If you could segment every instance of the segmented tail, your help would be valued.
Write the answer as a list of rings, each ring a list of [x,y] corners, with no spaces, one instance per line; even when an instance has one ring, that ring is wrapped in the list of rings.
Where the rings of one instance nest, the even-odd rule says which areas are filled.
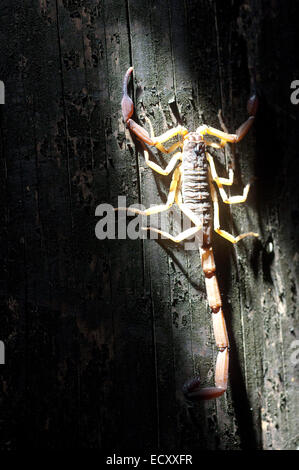
[[[229,344],[225,320],[222,308],[222,303],[218,283],[216,276],[216,267],[212,247],[208,247],[200,249],[202,266],[205,277],[205,281],[208,301],[210,307],[212,311],[213,326],[215,341],[218,349],[218,353],[216,362],[215,379],[215,387],[200,388],[200,382],[199,378],[193,379],[185,384],[183,391],[188,399],[197,400],[207,400],[216,398],[223,394],[227,389],[229,357]]]

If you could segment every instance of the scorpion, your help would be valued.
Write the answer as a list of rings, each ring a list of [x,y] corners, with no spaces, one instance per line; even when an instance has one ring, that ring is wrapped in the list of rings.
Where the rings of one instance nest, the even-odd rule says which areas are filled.
[[[212,245],[212,229],[221,236],[233,244],[248,236],[258,237],[258,233],[250,232],[234,236],[220,227],[218,195],[214,183],[218,188],[222,201],[227,204],[245,203],[249,192],[250,184],[245,185],[242,195],[228,196],[223,186],[229,186],[233,185],[234,175],[233,168],[229,167],[228,178],[218,177],[213,157],[206,149],[210,146],[218,149],[223,147],[228,143],[238,143],[244,138],[254,122],[258,106],[258,98],[254,92],[247,102],[248,119],[232,134],[206,125],[199,126],[195,132],[190,132],[184,127],[179,125],[156,137],[150,120],[146,117],[150,127],[150,133],[132,119],[134,108],[133,102],[128,94],[128,83],[134,67],[129,67],[124,77],[123,86],[123,95],[121,104],[124,121],[127,127],[142,143],[156,148],[167,155],[175,151],[165,169],[150,160],[148,151],[144,149],[145,162],[153,170],[162,175],[168,175],[173,172],[167,200],[165,204],[153,206],[145,210],[134,208],[120,208],[116,210],[127,210],[131,212],[147,216],[168,210],[175,202],[186,217],[193,223],[191,227],[174,236],[164,231],[151,227],[143,227],[143,230],[151,230],[177,243],[197,234],[201,231],[199,246],[208,302],[212,315],[214,337],[218,351],[215,369],[215,386],[201,388],[199,378],[192,379],[185,383],[183,390],[187,399],[194,400],[205,400],[214,399],[222,395],[227,390],[229,361],[229,341],[218,282],[216,275],[216,268]],[[167,148],[163,144],[177,135],[181,139]],[[206,136],[212,136],[220,140],[220,142],[206,140]]]

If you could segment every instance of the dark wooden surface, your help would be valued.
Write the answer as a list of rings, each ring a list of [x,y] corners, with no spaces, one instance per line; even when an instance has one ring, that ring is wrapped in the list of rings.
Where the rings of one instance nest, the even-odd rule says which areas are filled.
[[[1,106],[1,295],[0,338],[5,344],[6,364],[1,366],[1,449],[42,448],[99,448],[106,451],[163,449],[186,451],[209,449],[294,449],[298,443],[298,362],[295,355],[298,337],[298,108],[290,102],[290,82],[299,78],[298,54],[296,49],[298,8],[295,2],[245,1],[63,0],[2,0],[0,7],[0,78],[6,85],[6,104]],[[230,208],[221,206],[222,226],[236,234],[250,229],[260,233],[260,240],[248,239],[233,247],[215,235],[215,250],[218,274],[231,343],[230,381],[227,394],[216,401],[189,405],[181,394],[184,381],[198,373],[205,383],[212,383],[216,353],[198,253],[162,240],[98,240],[95,236],[95,208],[103,202],[117,206],[119,195],[126,196],[128,205],[139,202],[147,206],[166,200],[170,178],[153,175],[123,125],[120,106],[122,78],[129,65],[134,65],[133,96],[140,123],[145,113],[152,118],[156,134],[176,125],[176,107],[184,125],[193,130],[202,122],[218,127],[217,111],[221,107],[227,127],[233,132],[246,117],[246,102],[255,76],[260,97],[260,109],[255,127],[235,151],[237,194],[250,179],[253,183],[247,205]],[[234,151],[216,152],[218,172],[224,176]],[[155,154],[158,163],[165,165],[168,158]]]

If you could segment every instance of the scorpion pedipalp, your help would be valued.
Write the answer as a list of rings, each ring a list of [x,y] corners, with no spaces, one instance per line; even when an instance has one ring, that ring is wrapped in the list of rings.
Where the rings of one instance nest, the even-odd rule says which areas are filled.
[[[257,111],[259,103],[259,102],[258,98],[256,94],[252,94],[248,100],[247,105],[247,109],[249,116],[256,116]]]
[[[121,104],[122,110],[123,118],[129,130],[133,132],[140,140],[150,145],[155,145],[154,139],[151,139],[147,131],[143,127],[139,125],[131,118],[133,114],[134,110],[134,105],[131,99],[128,94],[128,84],[129,78],[133,70],[133,67],[130,67],[127,71],[124,78],[123,85],[123,95]]]
[[[134,110],[134,106],[132,101],[128,94],[128,84],[129,78],[133,70],[133,67],[130,67],[127,71],[124,77],[123,86],[123,95],[121,104],[122,110],[123,118],[126,124],[130,131],[134,133],[139,140],[151,146],[155,146],[159,150],[164,153],[168,153],[176,149],[177,147],[182,146],[181,142],[173,144],[168,150],[163,146],[163,142],[168,140],[177,135],[183,137],[188,133],[187,129],[180,125],[172,129],[157,137],[151,136],[149,134],[143,127],[138,124],[131,118],[133,114]]]
[[[123,96],[121,104],[123,117],[125,124],[133,114],[134,108],[133,102],[129,96],[127,91],[128,83],[129,78],[133,70],[133,67],[130,67],[127,71],[124,78],[123,87]]]

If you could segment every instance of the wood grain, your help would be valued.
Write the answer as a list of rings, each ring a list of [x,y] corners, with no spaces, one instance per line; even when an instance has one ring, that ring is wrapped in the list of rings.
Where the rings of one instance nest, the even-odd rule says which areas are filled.
[[[298,444],[298,366],[295,354],[298,335],[298,165],[297,144],[298,110],[290,101],[290,82],[299,78],[299,66],[296,48],[298,7],[277,2],[246,0],[237,2],[140,0],[1,0],[0,79],[5,83],[5,105],[0,105],[1,129],[1,297],[0,340],[5,343],[6,363],[0,367],[1,449],[42,448],[94,448],[113,451],[163,449],[181,451],[228,449],[295,449]],[[247,206],[221,207],[221,224],[235,234],[250,230],[260,232],[260,240],[246,240],[233,247],[214,234],[215,258],[231,347],[229,387],[227,394],[215,401],[191,405],[184,400],[182,389],[185,380],[199,374],[206,385],[213,382],[216,353],[210,310],[207,303],[199,254],[165,240],[98,240],[95,235],[95,208],[102,203],[118,205],[118,196],[126,196],[128,205],[138,203],[148,206],[165,202],[171,177],[156,175],[145,164],[141,145],[133,141],[123,123],[120,106],[123,74],[131,64],[135,68],[130,89],[139,123],[145,126],[144,115],[151,117],[156,135],[180,123],[193,130],[202,122],[219,128],[217,113],[221,107],[227,129],[234,131],[246,118],[246,103],[254,80],[260,96],[260,108],[255,126],[237,147],[215,152],[218,173],[224,176],[230,163],[235,165],[236,185],[231,194],[238,194],[249,180],[253,182]],[[150,158],[165,167],[169,157],[154,151]],[[179,229],[175,216],[170,213],[168,229],[174,233]]]

